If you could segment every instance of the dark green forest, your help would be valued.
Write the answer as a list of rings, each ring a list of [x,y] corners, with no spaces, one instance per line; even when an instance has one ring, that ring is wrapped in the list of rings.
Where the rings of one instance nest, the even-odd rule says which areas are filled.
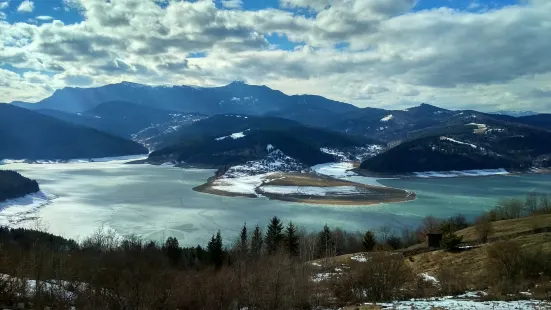
[[[24,196],[28,194],[34,193],[39,191],[39,186],[37,182],[33,180],[29,179],[14,171],[4,170],[0,170],[0,202],[10,199],[18,198]]]

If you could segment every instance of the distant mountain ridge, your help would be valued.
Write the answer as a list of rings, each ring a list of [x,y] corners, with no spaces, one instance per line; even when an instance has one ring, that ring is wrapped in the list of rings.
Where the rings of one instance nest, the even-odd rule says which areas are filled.
[[[335,112],[344,112],[360,109],[352,105],[327,99],[321,96],[305,95],[290,96],[265,86],[249,85],[239,81],[220,87],[166,86],[149,86],[135,83],[125,82],[90,88],[65,88],[55,91],[53,95],[35,104],[21,103],[14,103],[15,105],[31,109],[52,109],[72,113],[80,113],[90,110],[103,103],[113,101],[126,101],[163,110],[210,115],[229,113],[241,114],[258,115],[299,106],[307,106],[326,109]]]
[[[336,160],[364,160],[362,168],[378,172],[412,172],[428,170],[488,169],[503,168],[523,170],[551,164],[551,149],[545,146],[551,144],[551,114],[538,114],[528,111],[501,111],[494,113],[485,113],[473,110],[451,110],[424,103],[407,109],[393,110],[374,108],[363,108],[313,95],[288,95],[268,87],[236,82],[220,87],[152,86],[124,82],[95,88],[67,88],[57,91],[51,96],[34,105],[20,103],[16,104],[79,126],[85,126],[123,138],[137,141],[152,151],[149,160],[154,163],[173,162],[218,166],[240,164],[249,161],[265,160],[267,145],[272,145],[301,164],[314,164]],[[376,152],[378,156],[370,158]]]

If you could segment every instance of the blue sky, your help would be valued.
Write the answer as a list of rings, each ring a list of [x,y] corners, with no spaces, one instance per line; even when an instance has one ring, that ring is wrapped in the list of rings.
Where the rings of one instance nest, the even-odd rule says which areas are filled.
[[[240,79],[252,84],[264,84],[291,94],[311,93],[363,106],[395,108],[426,102],[450,108],[476,108],[480,110],[515,109],[551,111],[551,60],[547,55],[551,47],[550,32],[551,1],[545,0],[199,0],[191,1],[157,0],[0,0],[0,102],[19,100],[35,102],[47,97],[57,89],[65,87],[91,87],[126,81],[149,84],[182,84],[214,86]]]

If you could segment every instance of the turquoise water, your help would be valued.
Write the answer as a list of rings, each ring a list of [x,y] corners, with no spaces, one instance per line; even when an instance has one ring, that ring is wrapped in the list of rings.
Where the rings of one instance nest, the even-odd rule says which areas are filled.
[[[251,227],[257,224],[265,227],[270,217],[277,216],[286,221],[290,220],[307,229],[321,229],[324,224],[349,230],[363,231],[389,225],[398,230],[406,226],[415,226],[427,215],[446,217],[459,213],[471,218],[491,207],[502,197],[520,197],[531,191],[551,193],[551,175],[500,176],[477,178],[387,180],[378,181],[383,185],[416,191],[418,199],[412,202],[371,206],[324,206],[245,198],[229,198],[194,192],[191,188],[201,184],[213,174],[213,170],[184,169],[143,165],[127,165],[115,163],[84,163],[40,165],[14,164],[4,165],[0,169],[12,169],[38,181],[43,191],[60,196],[28,217],[40,217],[50,232],[72,238],[81,239],[95,231],[101,226],[111,228],[121,235],[134,234],[157,241],[173,235],[184,244],[204,244],[209,237],[219,229],[227,239],[236,237],[241,226],[246,222]],[[30,221],[24,225],[30,226],[35,225]]]

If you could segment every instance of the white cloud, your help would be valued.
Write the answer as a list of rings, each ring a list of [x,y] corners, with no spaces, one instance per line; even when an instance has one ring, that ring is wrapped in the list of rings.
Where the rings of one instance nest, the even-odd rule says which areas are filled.
[[[45,16],[41,15],[42,16],[36,16],[35,18],[36,20],[47,21],[53,20],[53,17],[49,16]]]
[[[6,1],[2,1],[4,2],[0,2],[0,10],[6,9],[9,5],[10,4]]]
[[[33,2],[28,0],[24,0],[19,6],[17,10],[19,12],[23,12],[28,13],[33,11],[34,9],[34,4]]]
[[[3,96],[11,100],[41,98],[51,89],[71,85],[100,85],[124,80],[155,84],[180,84],[219,85],[237,79],[270,86],[292,94],[311,93],[364,106],[402,107],[413,103],[426,102],[451,108],[470,107],[485,110],[512,108],[521,103],[525,109],[551,110],[548,87],[551,83],[551,59],[547,55],[551,47],[551,40],[544,40],[551,31],[551,1],[533,0],[529,3],[474,13],[443,8],[413,12],[414,0],[281,0],[282,6],[309,10],[308,14],[279,9],[265,9],[253,11],[219,9],[213,0],[183,1],[120,0],[108,2],[101,0],[64,0],[69,9],[77,8],[83,15],[83,22],[67,25],[60,21],[36,25],[0,22],[0,62],[51,77],[43,81],[32,75],[19,77],[26,88],[0,89]],[[281,41],[290,40],[279,47],[269,44],[269,35],[279,36]],[[339,43],[347,43],[347,48],[338,50],[333,47]],[[205,53],[203,58],[188,57],[193,53]]]
[[[233,9],[241,9],[243,5],[243,1],[241,0],[222,0],[222,4],[224,8]]]

